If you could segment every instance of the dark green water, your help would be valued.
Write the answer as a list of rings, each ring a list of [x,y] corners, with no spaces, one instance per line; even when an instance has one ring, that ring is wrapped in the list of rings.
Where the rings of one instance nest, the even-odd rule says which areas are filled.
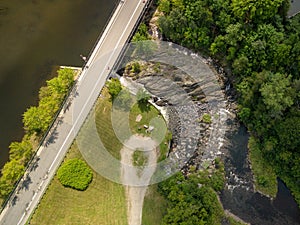
[[[23,135],[22,122],[22,114],[29,106],[37,103],[38,90],[51,76],[51,70],[58,65],[63,65],[82,66],[83,63],[79,55],[82,54],[86,55],[89,53],[106,23],[116,4],[117,0],[0,0],[0,169],[8,159],[8,147],[11,141],[20,141]]]

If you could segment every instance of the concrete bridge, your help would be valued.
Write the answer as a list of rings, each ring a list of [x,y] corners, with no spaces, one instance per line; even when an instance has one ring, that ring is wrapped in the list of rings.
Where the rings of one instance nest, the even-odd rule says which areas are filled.
[[[76,83],[63,107],[33,159],[28,167],[24,176],[19,182],[14,192],[10,197],[0,215],[0,225],[16,225],[25,224],[36,207],[59,166],[88,114],[93,106],[110,73],[113,66],[117,61],[122,51],[122,48],[128,41],[145,10],[150,0],[121,0],[115,10],[101,37],[96,44],[92,54],[86,59],[86,63]]]

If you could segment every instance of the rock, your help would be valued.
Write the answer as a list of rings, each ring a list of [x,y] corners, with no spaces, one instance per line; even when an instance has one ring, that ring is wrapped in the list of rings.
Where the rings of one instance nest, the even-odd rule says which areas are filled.
[[[142,118],[142,115],[140,114],[138,115],[137,116],[135,121],[137,122],[140,122]]]

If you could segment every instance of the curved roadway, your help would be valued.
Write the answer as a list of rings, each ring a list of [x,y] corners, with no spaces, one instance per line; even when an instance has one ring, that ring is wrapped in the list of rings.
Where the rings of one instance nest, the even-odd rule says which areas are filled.
[[[96,47],[88,61],[87,66],[82,72],[79,78],[75,89],[75,93],[68,99],[69,106],[60,112],[59,117],[59,121],[51,130],[45,141],[27,170],[25,175],[22,179],[14,193],[0,216],[0,225],[16,225],[25,224],[40,200],[75,137],[84,121],[94,104],[109,74],[111,68],[117,60],[123,46],[127,41],[139,18],[142,15],[145,4],[142,0],[125,0],[120,2]]]

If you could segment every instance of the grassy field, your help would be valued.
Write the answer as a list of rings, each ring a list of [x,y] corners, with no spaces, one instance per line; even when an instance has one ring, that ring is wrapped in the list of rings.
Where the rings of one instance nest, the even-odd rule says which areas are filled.
[[[264,194],[272,197],[276,197],[277,191],[277,186],[278,188],[277,182],[276,175],[273,169],[269,163],[264,160],[262,154],[255,141],[252,137],[250,137],[249,142],[249,155],[252,167],[252,171],[254,175],[254,180],[255,186],[257,191],[259,191]]]
[[[66,224],[79,225],[85,224],[86,225],[90,224],[92,225],[96,224],[111,225],[126,225],[127,223],[126,200],[123,186],[112,182],[95,173],[94,174],[93,180],[86,191],[78,191],[68,188],[62,186],[56,177],[52,181],[41,202],[33,215],[29,224],[40,225]],[[67,159],[74,158],[83,158],[75,145],[73,145],[67,155]]]
[[[142,222],[143,225],[160,225],[164,214],[166,213],[167,203],[163,196],[160,195],[157,191],[157,186],[156,184],[148,187],[146,195],[144,201],[143,209]]]
[[[171,133],[167,130],[166,124],[163,118],[160,114],[160,113],[155,107],[150,104],[146,105],[148,106],[136,104],[131,108],[129,120],[130,127],[133,133],[136,133],[147,136],[151,136],[153,139],[158,141],[159,142],[159,150],[158,162],[164,160],[169,149],[169,141],[170,141],[172,137]],[[144,125],[151,126],[149,125],[159,129],[154,129],[152,133],[147,133],[145,128],[143,127]],[[138,115],[142,115],[142,120],[141,118],[140,122],[136,122],[136,119]],[[162,141],[161,137],[164,137]]]
[[[149,103],[148,107],[139,107],[139,104],[134,104],[130,111],[129,122],[129,123],[132,133],[135,133],[143,135],[150,136],[150,133],[147,133],[145,128],[142,126],[146,125],[149,126],[149,122],[155,118],[159,116],[159,111],[151,105]],[[139,115],[143,116],[142,117],[140,121],[141,122],[136,122],[136,117]],[[162,118],[161,115],[160,118]]]
[[[105,88],[104,88],[101,94],[102,97],[98,100],[96,108],[96,124],[98,133],[101,140],[104,146],[107,150],[107,151],[111,153],[115,158],[120,160],[120,151],[123,145],[122,144],[116,136],[113,129],[111,119],[112,102],[111,102],[109,94],[107,89]]]
[[[61,224],[80,225],[84,224],[123,225],[127,224],[126,198],[123,186],[112,182],[95,173],[93,173],[93,180],[86,191],[77,191],[70,188],[64,188],[55,176],[28,224],[44,225]],[[122,147],[122,143],[117,138],[112,127],[111,120],[111,112],[112,104],[107,89],[104,88],[96,106],[96,124],[99,137],[107,150],[116,158],[120,160],[120,151]],[[151,224],[155,225],[160,223],[165,207],[165,201],[156,191],[156,186],[151,186],[148,191],[145,200],[143,218],[143,224]],[[141,110],[137,104],[131,109],[129,121],[133,133],[138,133],[146,135],[145,128],[139,129],[139,127],[145,124],[149,125],[150,121],[159,115],[159,112],[151,105],[148,111]],[[78,158],[83,159],[81,154],[74,143],[68,153],[65,159]],[[139,123],[135,121],[138,114],[142,114],[142,119]]]
[[[139,150],[134,151],[133,155],[132,156],[132,161],[134,166],[143,167],[147,164],[148,158],[143,151],[138,149]]]

